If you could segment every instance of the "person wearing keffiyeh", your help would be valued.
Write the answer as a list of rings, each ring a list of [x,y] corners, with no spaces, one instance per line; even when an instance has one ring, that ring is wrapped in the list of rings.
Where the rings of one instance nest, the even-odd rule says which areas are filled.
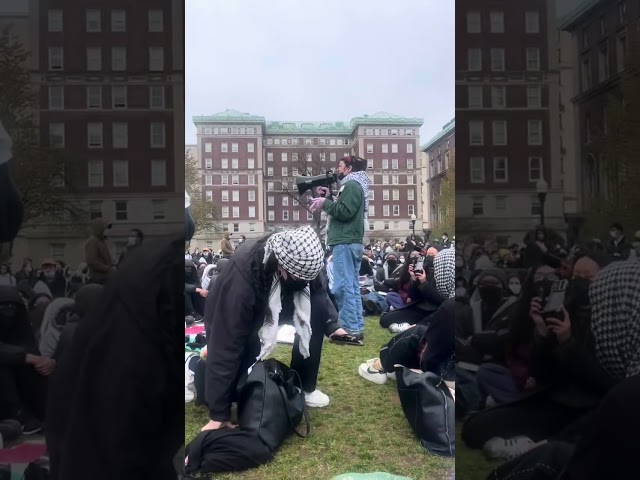
[[[337,170],[341,185],[337,199],[326,198],[330,191],[324,187],[318,187],[321,196],[313,199],[310,208],[312,212],[320,210],[329,215],[327,239],[327,244],[332,250],[334,269],[334,285],[332,290],[339,307],[339,323],[348,333],[362,341],[364,334],[364,320],[359,281],[359,272],[364,251],[363,241],[365,225],[367,217],[369,180],[366,174],[366,160],[353,156],[346,156],[339,161]]]
[[[324,335],[343,334],[337,326],[337,313],[327,294],[326,277],[322,272],[324,254],[319,238],[310,226],[269,235],[257,240],[247,240],[228,261],[226,268],[221,272],[207,299],[204,320],[207,333],[206,398],[211,420],[202,430],[213,430],[230,426],[231,405],[235,398],[237,383],[250,366],[270,355],[276,347],[278,328],[286,320],[293,322],[296,332],[292,355],[291,367],[299,373],[307,405],[311,407],[323,407],[329,405],[329,397],[316,388]]]

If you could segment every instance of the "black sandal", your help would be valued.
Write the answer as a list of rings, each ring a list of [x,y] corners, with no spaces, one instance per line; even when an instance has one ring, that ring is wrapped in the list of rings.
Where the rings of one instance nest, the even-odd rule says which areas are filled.
[[[330,342],[339,345],[362,346],[364,346],[364,343],[354,335],[346,334],[344,335],[335,335],[330,337]]]

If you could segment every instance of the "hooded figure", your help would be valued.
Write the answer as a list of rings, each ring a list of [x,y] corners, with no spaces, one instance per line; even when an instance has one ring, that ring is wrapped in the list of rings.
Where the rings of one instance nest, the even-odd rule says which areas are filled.
[[[77,327],[73,340],[58,362],[58,370],[51,383],[48,399],[48,429],[55,432],[54,438],[48,439],[52,478],[62,480],[99,480],[151,478],[158,480],[176,480],[178,474],[172,461],[184,441],[184,407],[182,393],[178,387],[184,380],[183,353],[182,286],[184,237],[180,235],[170,239],[149,240],[144,249],[136,249],[104,288],[100,300]]]
[[[12,140],[0,121],[0,262],[8,260],[11,250],[11,245],[18,233],[22,224],[24,213],[24,207],[18,191],[12,179],[8,163],[12,156]]]
[[[280,318],[290,317],[297,333],[293,349],[291,367],[299,372],[309,406],[326,406],[329,402],[328,397],[315,389],[324,333],[327,333],[328,318],[335,317],[335,309],[328,298],[324,275],[319,275],[323,266],[324,255],[320,241],[313,229],[307,227],[269,235],[256,241],[248,240],[229,261],[217,280],[207,302],[205,322],[208,342],[206,397],[212,421],[224,424],[230,420],[231,406],[239,379],[256,360],[265,358],[275,349]],[[313,405],[314,395],[322,400]]]
[[[201,319],[204,312],[204,305],[203,292],[207,292],[202,287],[198,274],[196,265],[190,260],[184,259],[185,285],[184,289],[185,301],[184,299],[185,312],[185,316],[192,316],[197,319]]]
[[[110,227],[103,219],[99,218],[92,221],[89,227],[90,236],[85,244],[85,260],[89,268],[89,278],[92,283],[104,284],[110,276],[114,270],[113,263],[110,252],[105,242],[105,233]]]
[[[232,255],[234,253],[232,243],[231,245],[230,236],[231,236],[230,232],[226,231],[225,231],[223,235],[223,239],[221,242],[221,250],[224,257],[228,257]]]

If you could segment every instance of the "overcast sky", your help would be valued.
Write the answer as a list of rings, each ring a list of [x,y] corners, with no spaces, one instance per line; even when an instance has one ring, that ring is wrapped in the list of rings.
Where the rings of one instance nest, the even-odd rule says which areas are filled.
[[[383,111],[402,116],[425,118],[420,137],[422,144],[437,133],[455,114],[454,81],[454,2],[438,0],[403,0],[392,5],[388,0],[268,0],[190,0],[186,2],[185,133],[186,143],[195,143],[196,139],[192,116],[212,114],[231,109],[262,116],[268,121],[349,121],[352,117]]]

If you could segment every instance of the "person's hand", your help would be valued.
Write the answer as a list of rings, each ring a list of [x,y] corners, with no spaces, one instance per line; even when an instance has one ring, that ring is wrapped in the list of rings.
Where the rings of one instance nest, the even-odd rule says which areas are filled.
[[[320,186],[322,187],[317,187],[317,193],[320,197],[324,197],[324,198],[328,197],[330,193],[330,189],[326,187],[324,187]]]
[[[231,421],[220,422],[212,420],[210,420],[206,425],[201,428],[201,431],[216,430],[218,430],[224,428],[233,428],[237,427],[230,422]]]
[[[51,375],[54,371],[56,366],[56,361],[52,359],[44,357],[41,357],[40,362],[34,366],[36,370],[39,374],[43,376],[47,376]]]
[[[549,331],[548,327],[546,324],[542,315],[542,310],[541,299],[538,297],[534,297],[531,302],[530,307],[529,314],[534,324],[536,330],[539,335],[543,337],[546,337]]]
[[[562,313],[563,311],[563,321],[555,318],[550,318],[547,320],[548,324],[548,329],[555,333],[558,343],[563,344],[569,341],[571,337],[571,322],[569,314],[563,306]]]
[[[544,253],[546,253],[548,249],[544,243],[545,242],[537,241],[536,244],[540,250]]]
[[[535,378],[531,377],[529,377],[526,381],[524,387],[527,390],[535,388],[536,384],[537,384]]]
[[[414,272],[414,266],[415,265],[411,264],[408,269],[410,277],[412,281],[416,281],[417,279],[416,275]]]
[[[427,275],[425,271],[423,271],[415,275],[418,279],[421,284],[423,284],[425,283],[427,279]]]
[[[312,198],[309,208],[312,213],[313,213],[321,209],[323,205],[326,200],[326,198],[320,197],[316,198]]]
[[[206,298],[208,295],[208,290],[199,288],[200,289],[196,289],[196,291],[201,297]]]

